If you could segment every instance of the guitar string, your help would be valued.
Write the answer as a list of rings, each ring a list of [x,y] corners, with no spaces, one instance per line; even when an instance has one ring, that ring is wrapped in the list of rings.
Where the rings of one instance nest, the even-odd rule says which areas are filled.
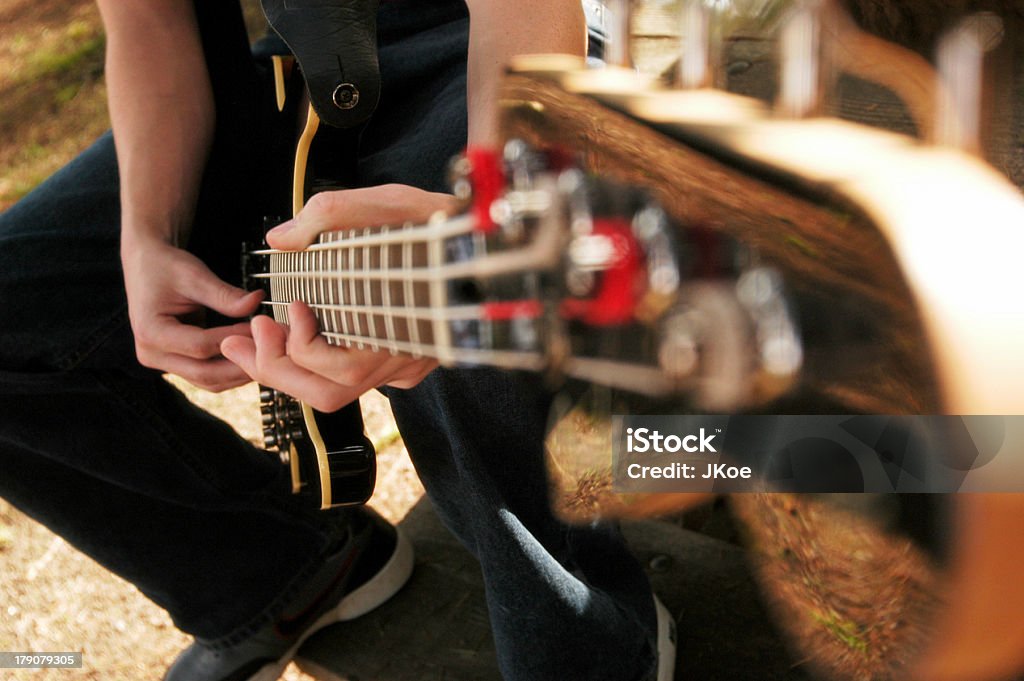
[[[323,233],[317,242],[298,255],[294,252],[267,249],[251,253],[271,257],[270,272],[255,274],[253,278],[270,280],[272,294],[282,286],[291,299],[310,299],[310,288],[334,291],[339,294],[341,304],[336,311],[341,320],[341,333],[335,335],[349,347],[380,346],[375,319],[381,312],[364,303],[372,303],[374,286],[382,293],[386,288],[390,299],[390,283],[400,281],[403,291],[402,306],[413,313],[396,315],[405,323],[414,354],[421,341],[420,320],[428,322],[435,345],[451,346],[448,326],[435,317],[418,315],[416,282],[427,283],[428,303],[437,310],[446,308],[447,291],[442,282],[460,278],[493,276],[503,272],[517,272],[538,264],[538,249],[526,248],[490,256],[484,261],[445,263],[443,244],[447,238],[474,232],[474,222],[470,216],[463,215],[424,225],[406,225],[395,233],[383,226],[377,232],[367,227],[360,236],[354,230]],[[372,267],[372,247],[377,246],[383,252],[392,244],[401,248],[401,271],[395,272],[388,266],[379,266],[384,258],[378,258],[378,267]],[[415,246],[421,244],[426,248],[428,267],[414,267]],[[322,250],[336,257],[332,271],[324,271],[323,261],[311,254]],[[390,309],[385,314],[385,334],[397,342],[397,333],[387,330],[387,314],[393,327],[395,313]],[[275,313],[279,311],[287,324],[286,306],[275,306]],[[338,280],[339,286],[328,286],[326,280]],[[364,305],[359,306],[359,288],[363,294]],[[356,249],[360,249],[359,268],[356,263]],[[327,296],[312,301],[322,305]],[[349,319],[353,328],[347,328]]]
[[[402,283],[406,293],[401,310],[390,309],[391,318],[400,318],[406,323],[410,338],[406,341],[398,340],[397,334],[390,337],[388,345],[391,350],[419,357],[428,356],[458,363],[481,364],[514,369],[542,370],[546,363],[541,352],[467,348],[424,341],[419,334],[418,320],[446,323],[458,319],[481,319],[483,309],[482,305],[453,305],[442,308],[416,307],[412,276],[406,276]],[[562,368],[565,374],[586,380],[597,381],[643,394],[664,395],[679,389],[655,369],[632,363],[577,357],[569,360]],[[355,304],[343,295],[341,304],[314,302],[310,305],[322,311],[337,311],[344,320],[348,315],[357,320],[359,314],[372,312],[373,306]],[[361,347],[371,338],[346,332],[325,331],[322,335],[332,343]],[[423,268],[413,268],[412,241],[404,241],[402,245],[401,267],[408,272]],[[291,263],[295,266],[309,266],[295,253],[282,253],[283,259],[272,258],[272,270],[280,264]],[[271,285],[283,284],[292,294],[301,293],[302,277],[286,277],[282,281],[272,280]],[[263,301],[263,305],[286,311],[288,303],[284,301]],[[343,294],[352,287],[342,287],[335,289]],[[347,251],[343,250],[334,254],[340,258]]]
[[[463,215],[435,224],[411,225],[401,231],[391,232],[380,231],[356,236],[351,233],[355,230],[324,232],[321,236],[321,240],[308,246],[304,251],[330,250],[358,247],[367,245],[376,246],[401,243],[412,238],[413,241],[426,243],[436,239],[442,240],[473,232],[475,224],[470,216]],[[266,248],[252,251],[251,255],[275,255],[295,251],[284,251],[276,249]]]
[[[393,313],[393,315],[404,318],[432,320],[436,318],[452,320],[479,319],[484,312],[484,305],[451,305],[445,308],[438,309],[431,307],[409,307]],[[345,311],[364,314],[373,312],[377,306],[307,302],[302,300],[313,310],[332,311]],[[287,307],[291,301],[262,301],[262,305],[273,307]],[[388,337],[376,336],[381,340],[388,340]],[[348,335],[347,332],[340,332],[344,335]]]
[[[436,343],[414,343],[406,341],[395,340],[393,342],[399,352],[420,357],[426,356],[440,359],[447,356],[453,361],[470,364],[484,364],[499,367],[538,371],[545,366],[545,358],[541,353],[534,351],[501,350],[454,347],[443,346]],[[361,338],[326,332],[322,334],[329,338],[346,342],[357,342]]]

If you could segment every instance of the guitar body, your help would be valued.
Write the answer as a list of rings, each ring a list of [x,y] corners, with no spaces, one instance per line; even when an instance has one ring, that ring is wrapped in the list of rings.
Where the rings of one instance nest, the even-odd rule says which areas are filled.
[[[373,445],[366,436],[359,403],[354,402],[331,414],[321,412],[276,389],[260,386],[260,407],[265,449],[278,454],[290,471],[293,493],[309,496],[321,509],[365,503],[371,497],[376,481],[376,459]],[[319,167],[308,160],[316,129],[317,116],[310,109],[307,120],[312,122],[296,145],[287,142],[275,144],[275,150],[282,155],[281,166],[291,168],[291,187],[282,179],[278,196],[264,197],[266,214],[261,228],[243,247],[242,265],[244,286],[249,289],[264,288],[267,301],[275,301],[274,292],[268,280],[259,278],[267,271],[267,259],[252,255],[265,245],[264,233],[282,221],[281,215],[299,210],[314,192],[335,188],[343,173],[336,167]],[[280,117],[286,127],[298,120],[303,85],[293,58],[276,56],[272,58]]]

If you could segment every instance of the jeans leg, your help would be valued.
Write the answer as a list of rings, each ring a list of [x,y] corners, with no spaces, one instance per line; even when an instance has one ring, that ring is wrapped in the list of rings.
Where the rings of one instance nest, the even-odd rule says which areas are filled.
[[[547,399],[531,379],[490,370],[441,370],[412,390],[388,392],[417,470],[442,520],[480,560],[501,671],[506,679],[644,679],[653,671],[655,620],[649,582],[614,525],[571,527],[558,522],[549,511],[543,447]]]
[[[137,587],[168,611],[181,629],[206,639],[238,636],[261,624],[315,562],[332,537],[332,523],[287,494],[281,469],[268,455],[247,444],[226,425],[192,405],[156,372],[141,367],[135,359],[120,269],[117,170],[112,138],[107,135],[0,218],[0,397],[0,494]]]

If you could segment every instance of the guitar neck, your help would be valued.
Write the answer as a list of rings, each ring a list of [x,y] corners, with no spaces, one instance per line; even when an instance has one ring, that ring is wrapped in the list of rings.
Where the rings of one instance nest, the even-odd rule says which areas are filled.
[[[684,398],[694,406],[713,411],[739,409],[768,401],[789,389],[800,373],[803,351],[781,280],[755,258],[735,258],[737,244],[694,223],[674,224],[642,190],[583,174],[554,149],[512,145],[506,148],[504,175],[510,179],[500,196],[478,197],[471,214],[432,220],[426,225],[384,226],[322,234],[318,242],[302,252],[258,251],[267,265],[251,277],[266,282],[273,316],[288,324],[288,305],[300,300],[313,309],[327,342],[343,347],[435,358],[446,367],[457,364],[545,372],[657,398]],[[294,207],[297,212],[305,196],[306,158],[316,126],[306,125],[296,156]],[[475,186],[474,168],[467,161],[468,183]],[[489,177],[484,184],[501,186],[502,177]],[[489,226],[481,215],[497,216]]]
[[[775,324],[766,338],[790,334],[781,340],[795,349],[794,361],[780,368],[771,393],[788,384],[799,367],[799,345],[783,306],[754,320],[761,312],[738,309],[733,274],[727,272],[718,279],[681,282],[677,251],[665,224],[648,230],[651,244],[638,244],[630,216],[616,219],[588,216],[595,231],[573,239],[568,228],[571,201],[558,190],[559,173],[541,173],[528,188],[507,191],[501,199],[523,225],[522,239],[514,243],[478,229],[472,214],[436,219],[427,224],[322,233],[318,242],[301,252],[262,250],[251,254],[266,257],[266,267],[250,278],[265,280],[270,296],[264,303],[279,322],[288,324],[288,305],[299,300],[311,307],[328,342],[337,346],[438,359],[442,365],[469,365],[538,372],[553,369],[558,374],[655,398],[705,391],[714,395],[711,404],[723,408],[763,398],[747,377],[707,377],[684,366],[678,371],[664,369],[677,343],[681,352],[702,341],[685,329],[666,333],[651,315],[663,314],[677,304],[688,311],[716,300],[736,316],[718,319],[728,329],[692,331],[735,340],[735,352],[747,352],[745,337],[759,323]],[[585,296],[565,291],[563,282],[580,274],[597,282]],[[650,281],[644,296],[631,297],[642,276]],[[583,259],[588,271],[572,274],[574,257]],[[757,361],[736,359],[730,366],[757,366]],[[736,387],[725,391],[715,387],[723,382]]]

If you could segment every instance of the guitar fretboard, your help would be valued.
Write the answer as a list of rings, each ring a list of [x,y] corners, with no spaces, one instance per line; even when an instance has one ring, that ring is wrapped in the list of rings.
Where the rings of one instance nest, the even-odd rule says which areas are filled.
[[[423,356],[440,356],[446,321],[451,319],[475,318],[478,314],[477,306],[449,306],[444,284],[452,278],[451,266],[446,266],[441,248],[445,240],[472,232],[470,220],[462,218],[418,226],[383,227],[322,234],[317,242],[302,252],[263,251],[269,258],[268,271],[255,277],[270,279],[271,300],[264,303],[272,308],[275,319],[288,324],[287,306],[294,300],[306,302],[316,314],[323,334],[330,343],[351,348],[381,350]]]
[[[268,271],[252,277],[270,280],[270,300],[264,302],[278,322],[288,324],[287,305],[296,300],[304,302],[315,312],[323,336],[333,345],[440,359],[444,364],[457,362],[533,370],[542,368],[540,353],[490,348],[459,347],[451,337],[452,322],[484,320],[484,305],[451,303],[448,284],[456,280],[485,277],[535,266],[539,261],[535,248],[483,257],[450,260],[445,246],[457,237],[484,238],[473,230],[473,218],[465,215],[424,224],[322,233],[317,243],[300,252],[266,250],[253,253],[269,257]]]

